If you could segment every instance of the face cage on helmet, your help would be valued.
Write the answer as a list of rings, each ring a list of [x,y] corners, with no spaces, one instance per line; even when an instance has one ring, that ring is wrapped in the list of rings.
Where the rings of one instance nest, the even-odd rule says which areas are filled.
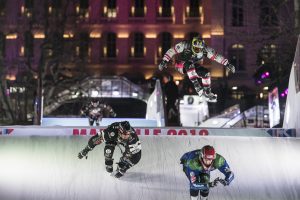
[[[131,134],[132,132],[132,130],[130,129],[128,130],[123,127],[122,124],[119,125],[120,129],[120,133],[123,134]]]
[[[95,107],[99,105],[99,102],[92,102],[92,105]]]
[[[193,46],[192,48],[193,52],[194,54],[195,52],[195,54],[200,52],[201,48]]]
[[[204,46],[204,41],[201,40],[197,38],[194,38],[192,41],[192,49],[193,53],[198,53],[202,50],[200,49],[203,49],[205,45]]]

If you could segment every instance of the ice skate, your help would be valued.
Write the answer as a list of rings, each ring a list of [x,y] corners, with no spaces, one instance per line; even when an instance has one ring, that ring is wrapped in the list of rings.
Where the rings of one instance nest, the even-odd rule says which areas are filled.
[[[216,103],[217,101],[217,95],[211,92],[211,91],[210,87],[209,89],[206,89],[203,93],[203,95],[205,99],[207,102]]]
[[[112,173],[113,171],[113,166],[111,165],[106,165],[106,170],[108,173]]]

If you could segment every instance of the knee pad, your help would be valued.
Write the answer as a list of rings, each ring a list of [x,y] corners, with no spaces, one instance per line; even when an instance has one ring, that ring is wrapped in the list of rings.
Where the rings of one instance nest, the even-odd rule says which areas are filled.
[[[193,197],[198,197],[199,191],[200,190],[196,190],[190,189],[190,196]]]
[[[141,151],[137,153],[132,155],[132,156],[129,160],[132,165],[134,165],[138,163],[140,161],[141,157]]]
[[[114,145],[108,144],[107,144],[104,149],[104,155],[105,159],[112,159],[115,147]]]
[[[105,158],[105,165],[109,165],[112,166],[113,164],[113,159],[111,158]]]
[[[200,195],[203,197],[207,197],[209,194],[209,190],[202,190],[201,192],[200,190]]]
[[[210,181],[210,174],[205,173],[201,173],[203,174],[200,174],[199,179],[200,177],[200,183],[207,183],[207,185]],[[209,193],[209,189],[205,190],[202,190],[200,191],[200,195],[203,197],[207,197]]]

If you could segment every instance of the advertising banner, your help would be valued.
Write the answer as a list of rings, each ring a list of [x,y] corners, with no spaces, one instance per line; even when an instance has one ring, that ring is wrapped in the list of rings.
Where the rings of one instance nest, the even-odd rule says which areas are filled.
[[[269,93],[268,100],[269,114],[269,118],[270,128],[271,128],[279,124],[280,122],[280,110],[279,103],[278,88],[276,87],[270,92]]]

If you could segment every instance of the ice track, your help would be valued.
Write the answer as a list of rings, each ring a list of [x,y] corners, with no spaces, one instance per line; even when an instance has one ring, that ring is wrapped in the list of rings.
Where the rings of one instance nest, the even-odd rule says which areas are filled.
[[[240,137],[212,136],[140,136],[142,143],[142,158],[139,164],[129,170],[127,174],[119,180],[112,177],[105,172],[103,151],[104,145],[97,146],[89,155],[88,159],[79,160],[76,155],[86,144],[89,137],[80,136],[48,137],[33,136],[29,137],[0,136],[0,200],[13,200],[17,199],[28,200],[48,200],[67,199],[74,200],[78,199],[125,200],[189,200],[188,182],[179,163],[179,159],[183,153],[209,144],[215,146],[217,152],[225,157],[235,174],[235,179],[229,187],[218,186],[212,189],[208,199],[212,200],[300,200],[300,140],[295,138]],[[115,154],[115,161],[119,161],[120,151],[116,147]],[[217,171],[212,172],[212,178],[222,174]]]

